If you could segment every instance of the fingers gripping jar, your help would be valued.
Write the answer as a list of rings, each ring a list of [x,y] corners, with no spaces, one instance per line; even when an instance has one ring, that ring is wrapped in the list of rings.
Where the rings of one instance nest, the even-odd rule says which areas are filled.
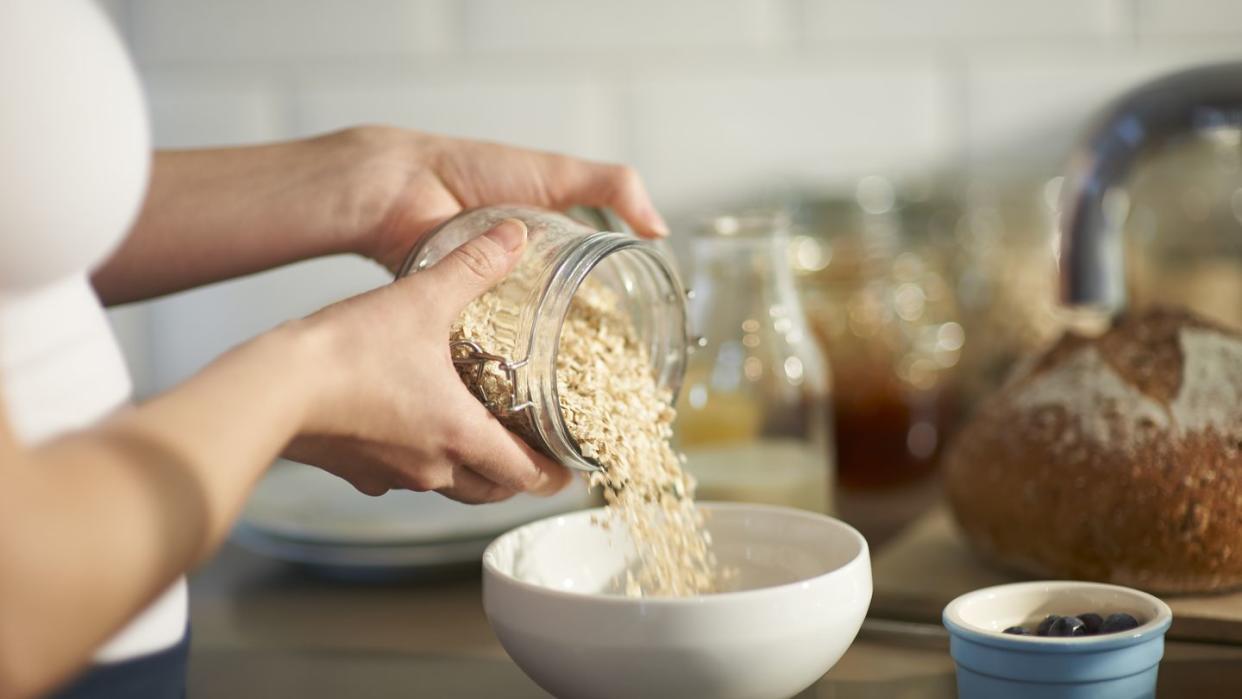
[[[472,304],[458,319],[450,344],[454,364],[469,389],[510,429],[524,437],[530,445],[565,465],[583,471],[597,470],[599,464],[584,456],[566,426],[558,391],[557,374],[558,351],[571,303],[586,283],[593,293],[606,293],[630,324],[647,359],[657,385],[673,401],[684,377],[688,347],[686,295],[671,258],[656,244],[636,238],[605,210],[580,210],[572,216],[532,207],[504,206],[468,210],[447,221],[423,237],[411,251],[397,274],[398,278],[430,267],[462,244],[480,235],[506,218],[520,219],[528,228],[528,243],[518,264],[491,292]],[[609,371],[608,366],[593,366],[592,371]]]

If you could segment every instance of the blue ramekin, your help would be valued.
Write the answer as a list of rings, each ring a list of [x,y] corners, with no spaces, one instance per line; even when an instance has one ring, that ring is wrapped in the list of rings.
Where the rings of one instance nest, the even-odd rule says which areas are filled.
[[[984,588],[959,596],[945,607],[942,620],[951,637],[950,652],[955,661],[959,699],[1143,699],[1155,696],[1158,665],[1164,653],[1164,637],[1173,617],[1168,605],[1152,595],[1126,587],[1075,581],[1035,581]],[[1019,625],[1031,628],[1048,614],[1073,615],[1089,612],[1106,615],[1125,611],[1144,623],[1134,629],[1123,633],[1065,638],[1010,635],[1002,633],[1003,628]]]

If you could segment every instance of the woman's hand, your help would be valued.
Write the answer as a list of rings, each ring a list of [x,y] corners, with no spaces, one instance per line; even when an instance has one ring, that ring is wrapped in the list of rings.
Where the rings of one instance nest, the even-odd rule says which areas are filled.
[[[467,244],[428,270],[281,326],[235,348],[183,383],[95,426],[34,447],[20,443],[0,409],[0,631],[0,695],[45,693],[176,578],[213,551],[229,531],[254,483],[279,452],[339,474],[364,492],[378,494],[392,488],[434,490],[467,503],[498,500],[520,491],[550,493],[567,484],[570,474],[507,432],[461,383],[449,357],[448,328],[462,307],[509,272],[526,240],[521,222],[510,222]],[[321,255],[348,252],[364,253],[394,269],[417,236],[464,207],[520,202],[558,208],[578,204],[610,205],[642,234],[659,235],[664,227],[632,170],[546,154],[380,128],[363,128],[287,144],[157,153],[147,200],[130,236],[93,278],[105,303],[133,301]]]
[[[379,495],[391,489],[434,491],[465,503],[500,501],[518,492],[554,493],[570,481],[569,471],[536,452],[508,430],[467,390],[454,369],[449,351],[449,326],[468,302],[498,282],[522,255],[527,230],[520,220],[506,220],[484,235],[460,247],[435,266],[387,286],[329,307],[292,326],[320,349],[324,390],[314,399],[301,432],[285,453],[291,459],[322,467],[344,478],[365,494]]]
[[[389,127],[358,127],[314,138],[260,146],[157,153],[149,194],[132,234],[94,278],[97,290],[108,304],[133,301],[321,255],[350,252],[365,255],[395,271],[417,238],[465,208],[512,203],[561,209],[576,205],[610,206],[642,236],[663,236],[668,231],[633,169],[490,143],[460,140]],[[295,326],[327,341],[324,370],[336,381],[331,397],[321,402],[314,422],[300,432],[287,455],[338,473],[364,492],[378,494],[393,488],[437,491],[466,502],[499,500],[521,491],[552,492],[564,484],[568,474],[509,433],[467,390],[454,371],[448,349],[449,324],[467,302],[502,278],[520,252],[503,252],[497,240],[482,238],[456,252],[431,271],[330,307]]]
[[[96,289],[108,304],[137,300],[317,256],[349,252],[365,255],[395,271],[419,236],[465,208],[512,203],[561,209],[576,205],[610,206],[641,235],[662,236],[668,231],[633,169],[500,145],[448,138],[388,127],[359,127],[309,139],[258,146],[156,153],[148,198],[130,236],[94,278]],[[468,503],[499,500],[521,491],[555,492],[569,475],[507,431],[463,386],[453,367],[448,348],[449,325],[465,304],[500,279],[521,253],[501,246],[515,222],[462,248],[429,271],[335,305],[287,327],[305,334],[322,349],[321,366],[330,386],[292,442],[286,455],[340,474],[365,493],[379,494],[393,488],[437,491]]]
[[[460,140],[389,127],[359,127],[308,139],[259,146],[156,152],[149,191],[137,221],[121,247],[93,276],[96,289],[107,305],[135,301],[323,255],[346,253],[362,254],[395,271],[414,242],[435,225],[466,208],[502,204],[524,204],[559,209],[575,205],[610,206],[642,236],[661,236],[667,232],[640,179],[631,168],[489,143]]]
[[[253,484],[286,444],[291,456],[338,473],[366,493],[378,494],[395,487],[437,491],[466,502],[493,501],[518,491],[553,492],[569,480],[568,472],[535,453],[501,426],[458,380],[448,353],[449,324],[459,309],[502,277],[520,256],[526,229],[513,220],[464,246],[428,270],[279,327],[231,350],[183,384],[90,428],[33,446],[20,443],[2,408],[0,414],[0,696],[40,696],[82,664],[104,640],[190,568],[212,552],[229,531]]]
[[[496,204],[530,204],[559,210],[575,205],[610,206],[643,237],[662,237],[668,234],[667,225],[655,209],[640,177],[628,166],[597,163],[566,156],[477,141],[462,140],[387,127],[361,127],[325,136],[325,147],[334,147],[350,153],[346,177],[357,201],[370,201],[371,221],[364,216],[356,225],[355,252],[368,256],[395,272],[414,242],[432,227],[465,209]]]

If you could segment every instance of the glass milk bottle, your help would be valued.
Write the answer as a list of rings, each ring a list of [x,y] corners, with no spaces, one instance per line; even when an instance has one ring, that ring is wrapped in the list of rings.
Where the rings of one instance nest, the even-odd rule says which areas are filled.
[[[834,456],[829,417],[830,399],[826,361],[809,331],[788,260],[789,240],[787,219],[773,213],[713,218],[700,230],[693,243],[695,265],[691,283],[690,330],[703,338],[689,359],[675,426],[679,447],[687,458],[686,467],[698,481],[698,497],[703,500],[731,500],[786,505],[819,512],[833,511]]]

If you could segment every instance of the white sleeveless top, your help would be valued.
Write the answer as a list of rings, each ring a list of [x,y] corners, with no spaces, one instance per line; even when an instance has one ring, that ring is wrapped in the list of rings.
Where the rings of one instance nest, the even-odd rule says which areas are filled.
[[[138,80],[117,36],[101,10],[88,0],[5,0],[0,3],[0,235],[0,402],[19,440],[30,446],[95,422],[129,403],[131,384],[117,344],[88,279],[90,269],[102,262],[123,238],[140,206],[149,173],[150,147],[146,114]],[[96,661],[113,662],[169,648],[183,638],[187,617],[186,586],[182,578],[97,652]]]

